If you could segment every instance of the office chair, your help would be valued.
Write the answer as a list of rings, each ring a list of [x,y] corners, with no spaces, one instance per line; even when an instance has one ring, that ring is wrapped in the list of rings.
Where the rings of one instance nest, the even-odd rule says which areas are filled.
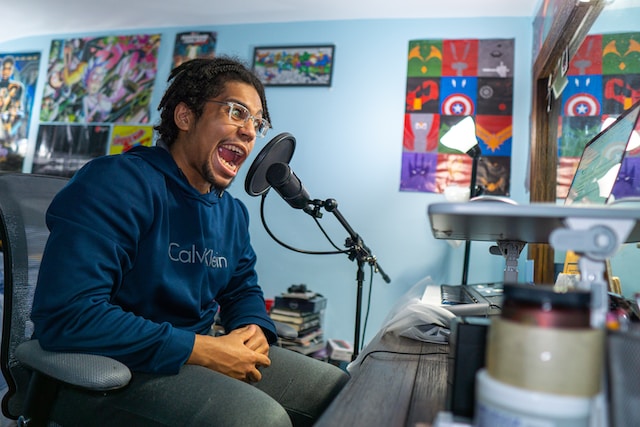
[[[0,175],[0,239],[2,246],[4,269],[4,310],[0,358],[2,373],[7,383],[8,389],[2,400],[2,412],[7,418],[18,420],[18,426],[38,427],[46,425],[59,387],[64,384],[96,391],[114,390],[126,386],[132,375],[125,365],[107,357],[85,354],[49,352],[42,349],[37,340],[32,340],[33,325],[30,319],[31,306],[41,257],[49,232],[45,224],[45,213],[53,197],[68,181],[64,178],[32,174],[8,173]]]

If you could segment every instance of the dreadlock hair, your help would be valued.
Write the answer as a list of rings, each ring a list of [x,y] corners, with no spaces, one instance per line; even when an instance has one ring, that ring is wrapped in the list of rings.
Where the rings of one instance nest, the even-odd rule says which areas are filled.
[[[167,146],[171,146],[178,137],[178,129],[174,120],[174,111],[177,105],[181,102],[185,103],[194,113],[197,119],[202,116],[206,101],[221,94],[228,82],[242,82],[252,85],[260,96],[264,118],[270,122],[265,93],[263,84],[247,66],[237,59],[223,56],[210,59],[194,59],[183,63],[171,71],[168,79],[169,85],[158,107],[160,114],[160,122],[154,128]]]

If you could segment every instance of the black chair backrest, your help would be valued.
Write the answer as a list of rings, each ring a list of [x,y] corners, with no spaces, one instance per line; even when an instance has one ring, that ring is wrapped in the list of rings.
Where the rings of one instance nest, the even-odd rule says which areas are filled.
[[[8,173],[0,175],[0,239],[2,246],[4,273],[4,307],[0,361],[3,375],[7,383],[8,390],[2,400],[2,411],[5,416],[13,418],[20,414],[29,378],[29,372],[21,367],[14,354],[16,347],[23,342],[29,340],[33,332],[33,325],[30,319],[31,307],[40,263],[49,232],[45,223],[46,210],[55,195],[69,180],[60,177],[32,174]]]

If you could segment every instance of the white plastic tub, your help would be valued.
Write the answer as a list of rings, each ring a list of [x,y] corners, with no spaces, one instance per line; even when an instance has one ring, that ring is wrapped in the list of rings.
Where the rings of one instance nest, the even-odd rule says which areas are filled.
[[[476,405],[474,425],[480,427],[589,427],[592,398],[557,395],[528,390],[512,386],[493,379],[484,368],[478,372],[476,379]]]

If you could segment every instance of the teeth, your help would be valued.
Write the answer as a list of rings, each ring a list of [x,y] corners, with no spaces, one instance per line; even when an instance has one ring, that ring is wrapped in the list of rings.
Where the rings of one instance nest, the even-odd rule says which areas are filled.
[[[235,146],[226,146],[225,144],[224,148],[235,153],[239,155],[243,155],[243,154],[242,150]]]
[[[227,168],[237,172],[238,166],[237,162],[241,160],[245,155],[244,151],[240,148],[231,144],[226,144],[220,147],[220,148],[225,151],[233,153],[232,158],[228,160],[224,158],[229,156],[218,155],[220,160]]]
[[[220,156],[219,160],[230,168],[228,169],[234,170],[234,172],[237,168],[237,165],[227,162],[226,160],[221,157]]]

